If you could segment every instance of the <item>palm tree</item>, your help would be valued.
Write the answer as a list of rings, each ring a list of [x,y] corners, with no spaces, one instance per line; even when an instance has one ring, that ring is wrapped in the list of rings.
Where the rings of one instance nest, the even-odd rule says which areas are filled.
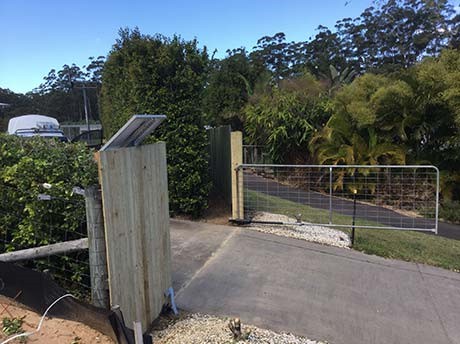
[[[339,115],[335,114],[329,120],[325,127],[314,135],[310,141],[310,149],[319,164],[323,165],[372,165],[395,164],[405,164],[405,152],[402,147],[389,142],[379,142],[376,132],[373,128],[364,128],[359,130],[353,126],[352,120],[345,115]],[[334,189],[344,189],[344,179],[346,175],[352,176],[358,173],[363,175],[367,175],[373,171],[368,168],[363,169],[349,168],[338,173],[334,185]],[[351,187],[359,189],[359,185],[347,185]],[[372,185],[370,190],[373,191]]]

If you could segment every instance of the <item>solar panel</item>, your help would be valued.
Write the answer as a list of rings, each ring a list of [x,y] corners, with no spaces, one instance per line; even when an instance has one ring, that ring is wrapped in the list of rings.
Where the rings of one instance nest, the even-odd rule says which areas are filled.
[[[126,147],[137,146],[150,134],[155,130],[166,117],[165,115],[151,115],[145,114],[133,115],[129,121],[114,135],[106,143],[99,151],[103,151]]]

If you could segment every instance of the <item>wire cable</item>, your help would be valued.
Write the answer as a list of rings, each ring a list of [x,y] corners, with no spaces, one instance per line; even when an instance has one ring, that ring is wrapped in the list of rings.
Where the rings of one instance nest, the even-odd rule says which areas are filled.
[[[49,310],[56,304],[61,300],[67,297],[72,297],[76,299],[75,295],[69,294],[65,294],[60,297],[53,302],[45,311],[41,318],[37,328],[34,331],[17,334],[11,337],[0,343],[1,344],[5,344],[17,338],[22,337],[29,336],[36,333],[40,331],[44,320]]]

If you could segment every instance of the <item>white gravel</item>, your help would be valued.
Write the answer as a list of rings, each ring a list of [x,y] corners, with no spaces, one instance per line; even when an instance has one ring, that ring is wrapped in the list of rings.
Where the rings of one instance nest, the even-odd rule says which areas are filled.
[[[184,319],[180,320],[163,330],[153,332],[153,343],[158,344],[209,344],[234,343],[232,334],[228,327],[229,319],[225,319],[207,315],[195,314],[191,314]],[[302,337],[287,333],[278,333],[268,330],[261,329],[253,326],[243,324],[242,323],[242,331],[249,330],[250,334],[248,339],[239,341],[238,343],[273,344],[324,344],[324,342],[313,341]]]
[[[294,225],[278,225],[253,223],[246,227],[246,228],[272,234],[304,240],[312,242],[345,248],[349,248],[351,245],[350,237],[344,232],[327,227],[310,224]],[[284,215],[265,212],[257,212],[253,218],[253,221],[282,222],[285,223],[295,223],[296,219]]]

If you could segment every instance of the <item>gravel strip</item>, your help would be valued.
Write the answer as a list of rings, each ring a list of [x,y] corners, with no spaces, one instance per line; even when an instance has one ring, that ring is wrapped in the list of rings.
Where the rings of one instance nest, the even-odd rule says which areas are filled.
[[[345,248],[349,248],[351,245],[350,237],[344,232],[328,227],[308,224],[296,225],[278,225],[253,223],[245,228],[251,229],[266,233],[272,234],[304,240],[312,242]],[[291,223],[295,223],[296,219],[291,218],[285,215],[269,213],[267,212],[257,212],[253,218],[254,221],[263,221]]]
[[[158,344],[207,344],[236,343],[233,339],[232,334],[228,327],[229,319],[225,319],[207,315],[195,314],[191,314],[186,317],[172,324],[165,329],[160,331],[153,332],[153,343]],[[324,342],[314,341],[287,333],[278,333],[243,324],[242,325],[242,331],[249,330],[250,334],[247,340],[242,340],[237,343],[273,344],[324,344]]]

